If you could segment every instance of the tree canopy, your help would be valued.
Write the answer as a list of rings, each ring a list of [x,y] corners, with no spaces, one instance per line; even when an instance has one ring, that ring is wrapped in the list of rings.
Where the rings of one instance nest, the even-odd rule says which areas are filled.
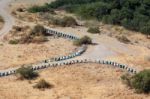
[[[41,6],[37,8],[33,7],[34,8],[30,8],[31,12],[33,11],[31,10],[37,10],[35,11],[32,12],[36,12],[48,11],[54,9],[62,8],[69,12],[74,13],[86,19],[96,19],[105,23],[110,24],[114,24],[121,25],[128,29],[141,32],[145,34],[146,34],[150,35],[150,0],[57,0],[50,3],[48,3],[41,7]]]

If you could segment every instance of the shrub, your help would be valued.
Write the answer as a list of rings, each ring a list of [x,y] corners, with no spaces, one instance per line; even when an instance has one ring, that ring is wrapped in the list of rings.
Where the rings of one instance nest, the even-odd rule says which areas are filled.
[[[99,27],[90,27],[88,30],[89,33],[94,33],[92,34],[100,33]]]
[[[19,39],[19,43],[21,44],[28,43],[39,43],[48,41],[47,37],[45,36],[50,36],[50,34],[46,33],[46,32],[45,28],[41,25],[36,25],[28,34],[23,36]]]
[[[18,8],[17,11],[19,12],[23,12],[26,11],[22,8]]]
[[[31,35],[35,36],[46,35],[46,33],[45,28],[41,25],[36,25],[31,32]]]
[[[67,27],[72,26],[76,26],[77,24],[76,20],[72,17],[68,16],[64,16],[66,17],[63,17],[61,26]]]
[[[134,88],[139,92],[149,93],[150,91],[150,70],[145,70],[143,71],[142,71],[139,73],[132,77],[131,82],[133,88]]]
[[[10,44],[18,44],[19,42],[19,40],[15,39],[14,40],[10,40],[9,43]]]
[[[4,22],[4,20],[0,15],[0,22]]]
[[[150,35],[150,21],[148,24],[140,28],[140,31],[146,34],[146,35]]]
[[[99,27],[99,22],[96,20],[89,20],[85,22],[84,25],[86,27]]]
[[[132,87],[130,80],[132,76],[128,74],[123,75],[121,77],[122,81],[130,87]]]
[[[38,75],[38,73],[34,71],[33,71],[32,67],[29,66],[27,67],[22,66],[21,68],[17,69],[16,73],[18,74],[20,79],[28,79],[29,80],[37,77]]]
[[[127,84],[127,85],[132,88],[134,88],[137,92],[142,93],[142,92],[145,93],[149,93],[150,91],[150,70],[144,70],[132,76],[125,76],[127,75],[122,76],[122,80],[128,83]]]
[[[117,37],[117,38],[119,41],[127,44],[131,42],[130,41],[126,36],[119,36],[121,37]]]
[[[51,85],[43,79],[42,79],[34,86],[32,87],[34,88],[43,89],[48,88],[52,88],[52,85]]]
[[[55,17],[51,18],[50,24],[51,23],[55,25],[58,25],[63,27],[67,27],[74,26],[78,25],[76,21],[73,17],[67,16],[66,16],[62,18],[56,17],[58,18],[53,18]]]
[[[13,28],[16,32],[20,32],[23,31],[23,28],[19,26],[13,26]]]
[[[85,36],[81,38],[75,41],[74,40],[74,45],[79,46],[83,45],[84,44],[91,44],[92,43],[92,39],[90,37],[86,36]]]

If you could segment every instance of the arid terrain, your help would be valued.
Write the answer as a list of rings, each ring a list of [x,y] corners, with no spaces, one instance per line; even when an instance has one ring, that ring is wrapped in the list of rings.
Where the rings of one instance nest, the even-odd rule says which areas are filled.
[[[4,78],[0,78],[1,82],[0,83],[0,93],[1,91],[0,99],[149,99],[150,97],[149,95],[139,94],[135,94],[133,90],[130,89],[121,82],[120,77],[122,73],[122,72],[117,70],[116,68],[112,68],[108,66],[99,65],[95,64],[80,64],[76,65],[73,65],[69,67],[64,67],[66,66],[55,68],[50,68],[47,70],[40,71],[40,78],[38,79],[44,78],[55,87],[51,88],[53,89],[47,89],[44,91],[37,90],[32,87],[39,80],[25,81],[19,81],[13,76],[8,77]]]
[[[90,64],[75,64],[77,65],[65,66],[45,69],[39,71],[39,77],[35,80],[25,80],[19,81],[15,75],[0,78],[0,99],[150,99],[150,94],[139,94],[135,93],[135,90],[131,89],[124,84],[121,80],[121,75],[125,74],[125,72],[116,68],[111,67],[106,65]],[[75,35],[81,37],[87,35],[92,38],[95,45],[89,45],[85,53],[75,59],[83,58],[100,59],[115,61],[119,63],[127,64],[136,69],[140,71],[144,69],[150,69],[150,38],[143,34],[127,30],[120,26],[116,26],[99,23],[92,21],[92,23],[98,24],[102,34],[91,34],[87,32],[87,22],[81,20],[74,15],[73,14],[69,14],[64,11],[56,11],[54,15],[50,13],[50,16],[56,16],[60,17],[68,15],[69,16],[73,16],[82,26],[70,27],[61,27],[50,24],[44,17],[44,15],[49,15],[49,13],[44,14],[38,13],[30,13],[25,9],[30,6],[37,5],[41,5],[47,2],[55,1],[53,0],[10,0],[9,9],[6,10],[11,13],[11,17],[15,20],[15,26],[27,26],[32,27],[37,24],[38,24],[66,33]],[[43,43],[17,44],[10,44],[9,42],[10,40],[18,37],[23,34],[30,32],[28,30],[15,32],[11,26],[5,28],[11,28],[9,32],[5,33],[4,37],[0,42],[0,70],[7,69],[20,66],[21,65],[34,63],[49,58],[66,55],[74,51],[77,47],[73,45],[72,41],[62,38],[48,37],[49,41]],[[54,86],[53,88],[42,91],[34,88],[33,87],[39,79],[44,79]],[[127,44],[118,40],[118,38],[123,36],[127,37],[131,42]],[[0,22],[0,29],[4,28],[3,27],[3,23]],[[18,11],[19,7],[24,10],[22,12]],[[2,30],[2,35],[4,32]]]
[[[67,55],[75,50],[75,48],[72,44],[72,43],[66,40],[59,38],[61,39],[52,39],[49,41],[43,44],[27,44],[11,45],[6,43],[2,43],[0,47],[0,52],[6,52],[0,54],[0,63],[1,61],[0,69],[7,69],[11,67],[15,67],[21,65],[28,64],[32,63],[39,62],[42,60],[51,58],[60,56]],[[65,45],[66,43],[67,45],[67,46]]]

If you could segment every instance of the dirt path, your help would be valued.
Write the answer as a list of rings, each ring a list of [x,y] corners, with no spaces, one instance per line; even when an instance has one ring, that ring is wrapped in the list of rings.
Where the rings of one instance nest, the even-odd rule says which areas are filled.
[[[0,31],[0,38],[4,38],[2,37],[11,30],[15,22],[14,23],[14,19],[11,15],[7,9],[8,6],[11,0],[0,0],[0,14],[4,19],[5,23],[4,26]]]

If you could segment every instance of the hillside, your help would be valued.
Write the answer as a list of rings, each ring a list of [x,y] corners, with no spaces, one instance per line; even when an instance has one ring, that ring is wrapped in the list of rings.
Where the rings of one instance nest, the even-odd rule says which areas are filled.
[[[4,16],[5,25],[3,25],[3,20],[0,24],[0,27],[6,31],[0,32],[0,99],[150,99],[150,37],[149,33],[150,25],[149,0],[0,0],[0,16]],[[15,20],[12,25],[11,20]]]
[[[145,34],[150,34],[150,1],[148,0],[57,0],[53,2],[45,5],[43,6],[38,6],[30,8],[29,11],[34,12],[45,12],[50,10],[51,9],[64,9],[69,12],[74,13],[75,13],[85,19],[96,19],[105,23],[110,24],[121,25],[128,29],[136,31],[139,31]]]

